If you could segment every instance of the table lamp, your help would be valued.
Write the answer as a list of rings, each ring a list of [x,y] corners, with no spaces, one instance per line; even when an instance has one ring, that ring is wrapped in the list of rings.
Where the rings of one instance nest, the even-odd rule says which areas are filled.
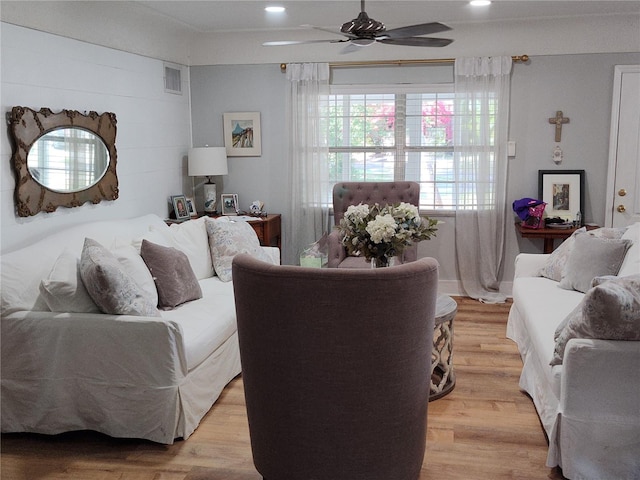
[[[228,174],[226,147],[206,147],[190,148],[188,154],[188,176],[203,176],[207,177],[207,181],[194,187],[194,189],[203,184],[204,200],[204,211],[207,213],[216,213],[216,199],[217,195],[215,183],[211,181],[211,177],[215,175],[224,175]]]

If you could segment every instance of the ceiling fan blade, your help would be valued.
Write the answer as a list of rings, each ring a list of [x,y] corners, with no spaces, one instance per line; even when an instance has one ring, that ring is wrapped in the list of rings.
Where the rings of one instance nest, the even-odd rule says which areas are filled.
[[[439,22],[434,22],[430,23],[420,24],[397,28],[385,31],[380,36],[387,38],[404,38],[416,36],[432,34],[450,30],[451,28]]]
[[[271,41],[262,43],[262,46],[283,46],[304,44],[327,43],[339,43],[348,42],[348,39],[340,39],[336,40],[318,40],[296,41]]]
[[[409,37],[405,38],[387,38],[377,39],[378,42],[387,44],[398,45],[414,46],[433,47],[443,47],[448,45],[454,41],[451,39],[438,38],[424,37]]]
[[[342,32],[338,29],[333,29],[321,27],[316,26],[308,24],[301,25],[301,27],[316,29],[317,30],[331,33],[337,35],[341,35],[346,37],[350,39],[356,38],[356,36],[355,35],[347,34]]]

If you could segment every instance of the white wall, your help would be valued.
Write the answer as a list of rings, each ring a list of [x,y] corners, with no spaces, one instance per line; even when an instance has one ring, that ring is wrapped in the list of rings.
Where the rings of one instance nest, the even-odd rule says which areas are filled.
[[[37,110],[45,106],[57,111],[64,109],[115,113],[117,118],[117,170],[120,194],[117,200],[94,205],[90,204],[75,208],[60,208],[54,213],[43,213],[27,218],[16,217],[13,198],[15,179],[10,163],[11,147],[6,127],[0,141],[0,180],[1,250],[8,251],[35,240],[49,232],[60,230],[69,225],[94,220],[131,217],[148,213],[155,213],[164,217],[168,215],[168,196],[191,189],[184,158],[191,141],[188,68],[182,67],[183,95],[165,93],[162,61],[103,47],[0,22],[1,48],[1,109],[4,114],[14,106],[26,106]]]
[[[255,199],[263,200],[270,212],[282,212],[287,203],[288,172],[285,161],[285,101],[286,81],[277,64],[247,65],[214,65],[191,67],[191,83],[188,69],[183,69],[183,96],[167,95],[163,89],[161,61],[1,23],[1,100],[4,113],[16,105],[40,108],[114,111],[118,119],[118,173],[120,180],[120,198],[113,201],[24,218],[15,217],[13,199],[14,179],[10,166],[10,147],[6,129],[0,144],[0,178],[1,250],[7,251],[49,232],[61,230],[67,225],[97,219],[129,217],[150,212],[164,216],[168,214],[167,196],[176,193],[191,193],[191,182],[186,173],[184,156],[191,143],[190,127],[193,123],[193,146],[223,145],[222,113],[232,111],[260,111],[262,119],[262,156],[229,158],[229,175],[220,178],[222,192],[239,194],[242,208]],[[586,169],[587,189],[586,221],[603,223],[607,156],[614,64],[640,64],[640,53],[598,54],[533,56],[529,65],[514,65],[512,88],[510,137],[518,142],[518,156],[509,165],[509,200],[537,195],[537,169]],[[457,289],[457,270],[453,246],[454,218],[446,218],[437,237],[420,245],[419,254],[437,257],[441,264],[441,284],[451,293]],[[540,252],[542,246],[536,241],[519,239],[512,228],[507,228],[507,251],[503,275],[506,290],[513,274],[513,259],[519,251]],[[556,167],[550,157],[553,146],[553,128],[546,120],[561,109],[572,121],[563,128],[564,163]],[[188,93],[190,86],[193,100],[190,111]]]
[[[521,197],[536,197],[538,190],[538,169],[586,169],[586,196],[585,221],[603,224],[614,64],[640,64],[640,53],[602,54],[535,56],[528,65],[515,64],[512,78],[510,138],[517,142],[517,156],[509,161],[508,204]],[[267,65],[224,65],[191,67],[193,108],[192,115],[194,146],[210,142],[214,145],[222,145],[222,113],[229,111],[260,111],[263,129],[263,152],[260,158],[229,158],[229,176],[224,178],[224,193],[240,193],[240,204],[245,208],[252,199],[264,200],[270,212],[281,212],[287,201],[286,181],[288,174],[285,158],[286,149],[280,140],[285,137],[285,101],[286,81],[277,64]],[[457,265],[455,259],[455,218],[444,217],[436,238],[420,243],[419,256],[433,256],[441,263],[440,288],[450,293],[459,293]],[[541,241],[520,238],[508,224],[506,250],[502,276],[504,290],[509,293],[515,255],[520,252],[542,252]],[[554,143],[554,126],[547,122],[559,109],[572,120],[563,129],[561,146],[565,155],[563,163],[555,166],[551,158]],[[360,69],[359,75],[369,77],[370,69]],[[353,82],[359,72],[355,69],[348,73]],[[509,208],[507,217],[516,218]],[[398,72],[398,66],[389,68]]]

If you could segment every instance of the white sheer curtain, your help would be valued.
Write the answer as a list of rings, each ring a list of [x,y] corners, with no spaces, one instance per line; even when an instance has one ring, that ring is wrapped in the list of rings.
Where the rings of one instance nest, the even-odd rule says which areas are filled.
[[[284,241],[283,264],[299,264],[299,256],[303,249],[320,238],[325,231],[328,224],[328,210],[322,206],[323,194],[328,184],[328,149],[326,139],[326,109],[329,91],[329,65],[325,63],[288,64],[286,71],[288,83],[287,111],[288,151],[290,199],[284,223],[285,236]]]
[[[454,160],[457,190],[456,226],[455,231],[457,264],[463,289],[468,296],[489,303],[502,303],[507,297],[499,292],[499,274],[503,259],[505,238],[506,207],[507,153],[510,78],[512,63],[511,57],[456,58],[455,65],[455,135]]]

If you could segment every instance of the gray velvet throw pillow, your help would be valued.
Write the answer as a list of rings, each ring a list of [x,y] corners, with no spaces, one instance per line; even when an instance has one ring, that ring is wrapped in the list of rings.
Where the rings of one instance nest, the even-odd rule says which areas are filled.
[[[80,261],[80,274],[85,288],[97,306],[103,313],[123,315],[148,316],[161,316],[156,306],[150,299],[148,295],[124,269],[116,257],[99,243],[92,239],[86,237]]]
[[[575,290],[585,293],[589,288],[594,277],[609,275],[617,275],[627,252],[632,243],[630,240],[600,238],[585,233],[575,236],[575,242],[566,264],[563,277],[559,284],[562,289]]]
[[[185,302],[202,298],[202,291],[188,258],[182,251],[172,247],[167,247],[152,243],[145,239],[141,245],[140,255],[149,269],[154,280],[158,294],[158,306],[162,309],[172,309]]]

